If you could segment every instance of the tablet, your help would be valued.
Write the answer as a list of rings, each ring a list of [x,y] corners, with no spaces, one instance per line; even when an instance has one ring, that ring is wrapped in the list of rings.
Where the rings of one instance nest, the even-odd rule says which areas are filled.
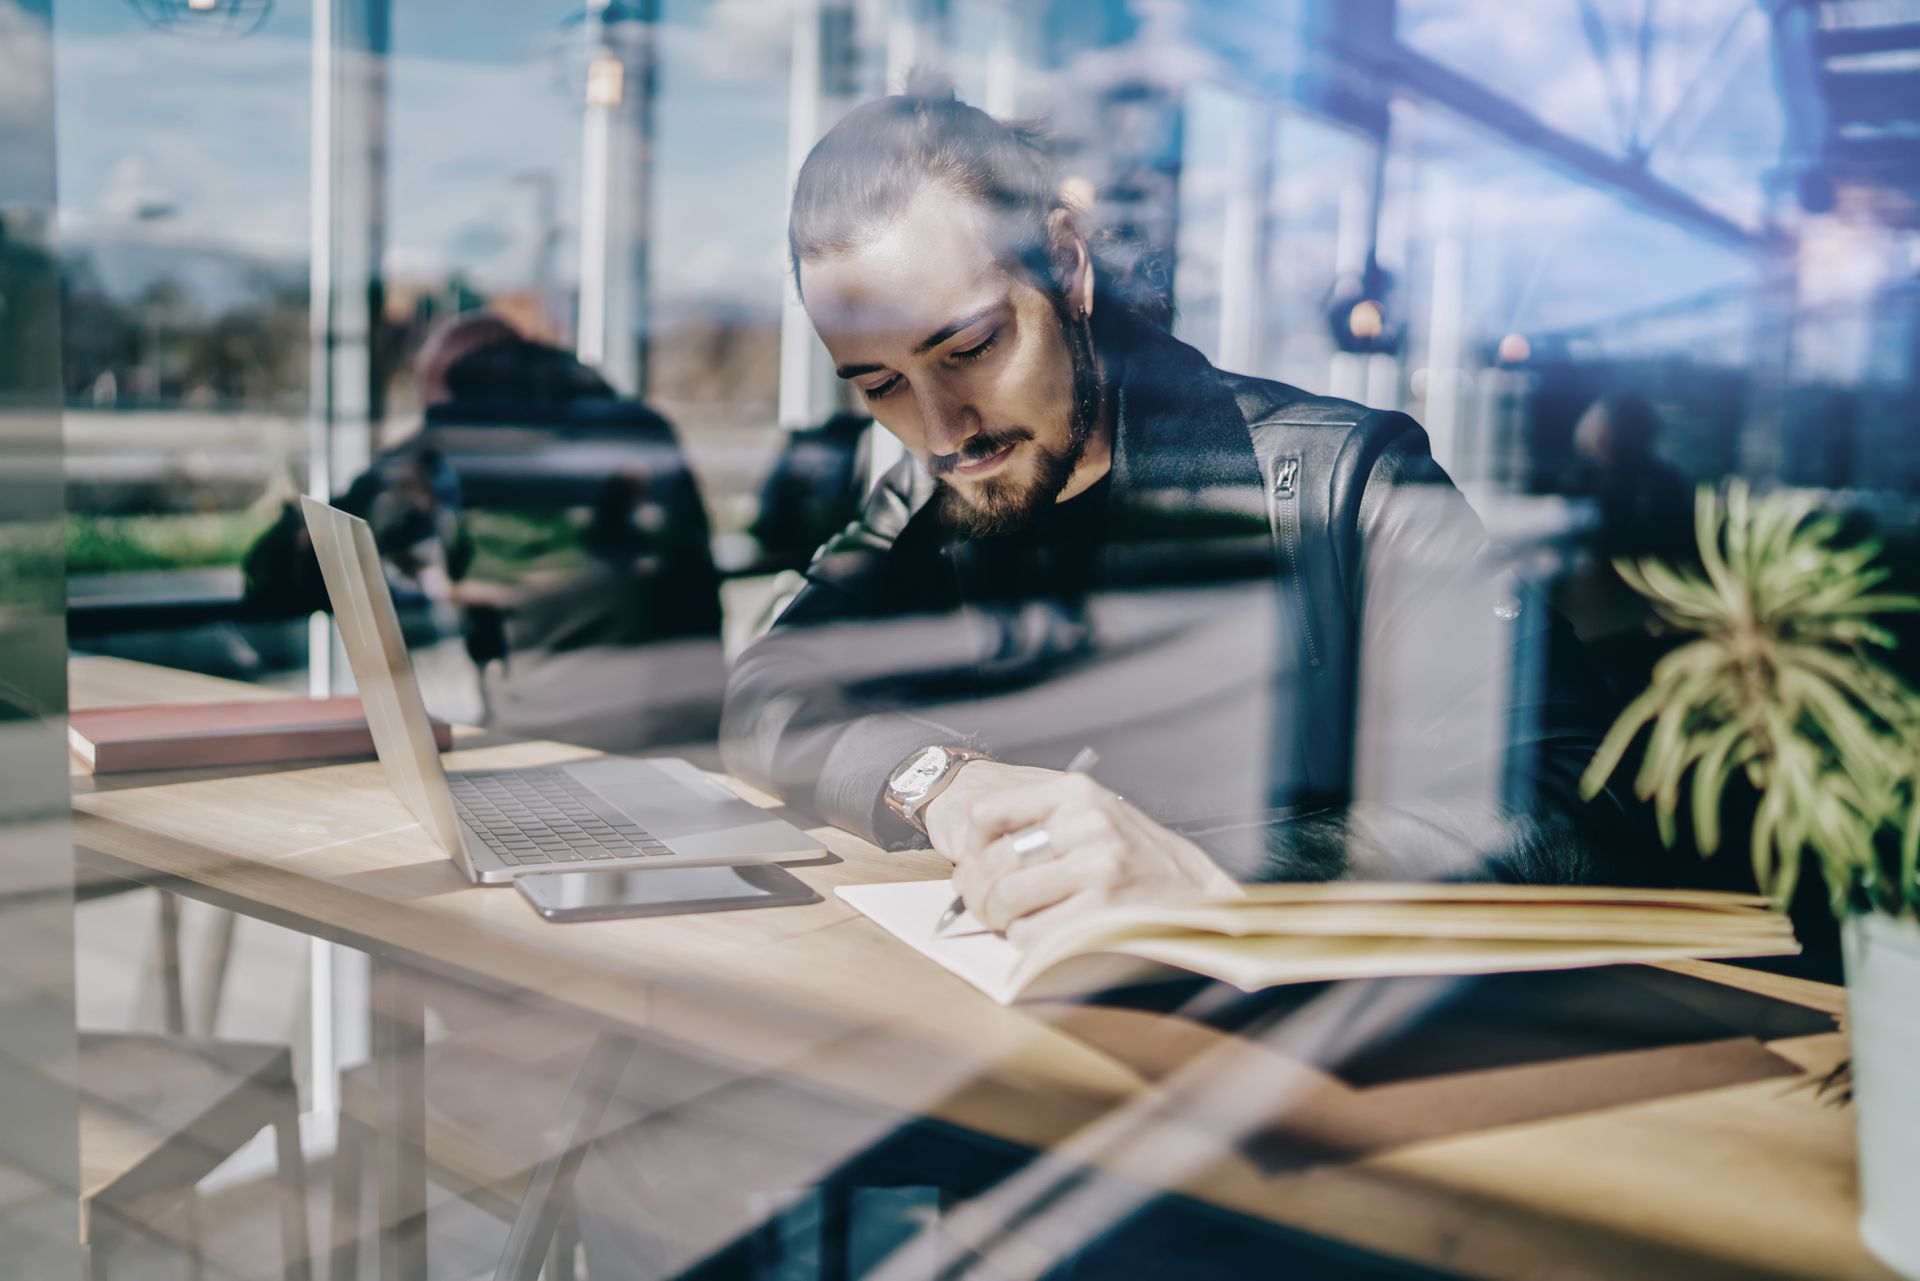
[[[820,902],[820,896],[789,872],[775,865],[758,864],[714,867],[671,867],[531,873],[514,880],[519,891],[543,918],[556,922],[624,917],[687,914]]]

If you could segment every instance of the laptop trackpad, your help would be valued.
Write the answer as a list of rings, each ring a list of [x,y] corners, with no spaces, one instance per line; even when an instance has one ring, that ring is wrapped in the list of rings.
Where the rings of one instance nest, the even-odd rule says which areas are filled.
[[[651,760],[610,757],[567,765],[565,770],[663,841],[710,833],[717,829],[753,823],[763,818],[759,811],[688,763],[671,760]]]

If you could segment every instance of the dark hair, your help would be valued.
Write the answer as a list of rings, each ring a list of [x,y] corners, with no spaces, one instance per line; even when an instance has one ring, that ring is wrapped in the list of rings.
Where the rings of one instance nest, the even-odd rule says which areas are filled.
[[[445,387],[456,401],[494,400],[557,406],[584,399],[611,399],[616,392],[599,374],[565,350],[530,339],[516,336],[477,347],[461,355],[445,372]]]
[[[790,261],[798,282],[801,260],[846,252],[903,209],[925,182],[936,181],[984,206],[995,220],[1002,258],[1027,272],[1056,298],[1060,293],[1049,236],[1049,220],[1060,211],[1072,213],[1048,153],[1048,135],[1036,121],[1003,121],[958,100],[950,81],[934,73],[916,69],[902,93],[870,101],[849,112],[812,150],[797,177],[788,230]],[[1164,328],[1171,324],[1172,310],[1165,272],[1153,255],[1128,250],[1111,237],[1089,237],[1095,275],[1096,329],[1122,311]]]

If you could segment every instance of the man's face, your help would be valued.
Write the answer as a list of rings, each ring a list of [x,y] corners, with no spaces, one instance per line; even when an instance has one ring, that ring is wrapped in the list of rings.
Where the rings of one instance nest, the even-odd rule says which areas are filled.
[[[1056,297],[1002,264],[977,205],[930,184],[897,218],[849,252],[803,262],[801,280],[807,309],[841,376],[860,388],[876,418],[941,482],[939,506],[948,523],[969,534],[994,533],[1017,527],[1061,495],[1098,426],[1099,384],[1083,323],[1066,317]]]

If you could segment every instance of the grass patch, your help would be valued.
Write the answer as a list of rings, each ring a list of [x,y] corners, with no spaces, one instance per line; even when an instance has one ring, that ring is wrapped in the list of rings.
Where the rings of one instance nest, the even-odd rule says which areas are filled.
[[[9,606],[23,608],[29,613],[54,606],[62,599],[63,585],[56,526],[49,522],[0,524],[0,630],[6,622],[4,613]]]
[[[270,523],[270,516],[248,510],[192,514],[111,516],[69,512],[66,518],[67,573],[75,575],[241,565],[248,550]],[[463,515],[477,554],[470,575],[495,581],[512,581],[523,573],[543,571],[577,571],[588,559],[580,544],[581,519],[569,512],[469,510]]]
[[[166,515],[106,516],[70,512],[66,518],[67,572],[74,575],[229,566],[238,565],[270,520],[257,512],[240,511]]]
[[[475,557],[467,576],[478,581],[511,582],[524,574],[538,572],[575,572],[586,566],[588,558],[580,543],[582,519],[565,510],[476,508],[464,511],[463,520],[474,545]]]

